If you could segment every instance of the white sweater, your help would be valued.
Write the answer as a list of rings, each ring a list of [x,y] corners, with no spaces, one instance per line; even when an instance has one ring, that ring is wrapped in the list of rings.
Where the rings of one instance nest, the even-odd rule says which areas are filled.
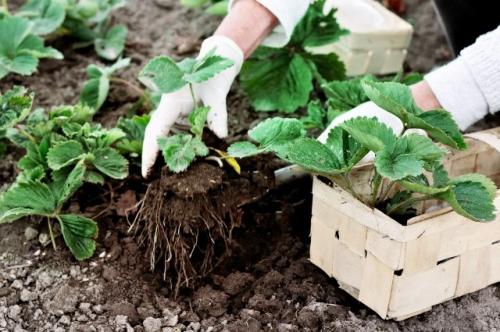
[[[484,117],[488,112],[493,113],[500,111],[500,25],[497,29],[482,36],[472,45],[466,48],[461,52],[461,56],[448,64],[426,75],[425,78],[443,108],[449,111],[463,130]],[[280,24],[264,42],[264,45],[272,47],[283,47],[290,39],[294,28],[303,16],[310,4],[310,0],[256,0],[276,16]],[[230,7],[233,2],[238,0],[230,0]]]

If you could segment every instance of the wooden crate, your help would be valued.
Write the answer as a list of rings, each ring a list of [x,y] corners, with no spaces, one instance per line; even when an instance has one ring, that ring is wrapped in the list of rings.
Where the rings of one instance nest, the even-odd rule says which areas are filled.
[[[371,209],[337,185],[330,186],[315,177],[313,187],[313,204],[311,230],[310,260],[332,277],[336,278],[341,288],[372,309],[384,319],[402,320],[429,310],[435,305],[480,289],[500,281],[500,215],[495,221],[487,223],[476,223],[457,214],[446,207],[438,208],[409,220],[408,225],[403,226],[377,209]],[[500,128],[468,135],[467,139],[469,146],[468,151],[454,152],[447,157],[445,164],[452,176],[473,172],[484,174],[490,177],[500,186]],[[366,179],[371,166],[365,165],[356,170],[359,179]],[[369,187],[365,180],[357,181],[358,188]],[[500,189],[494,203],[500,212]]]

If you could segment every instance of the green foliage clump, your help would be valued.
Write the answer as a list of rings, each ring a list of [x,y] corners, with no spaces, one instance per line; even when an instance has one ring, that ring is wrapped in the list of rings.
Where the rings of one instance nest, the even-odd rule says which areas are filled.
[[[476,221],[489,221],[495,219],[493,200],[496,190],[494,183],[486,177],[478,174],[469,174],[450,180],[442,164],[442,159],[446,151],[432,141],[457,149],[465,149],[466,145],[458,127],[446,110],[436,110],[424,112],[415,105],[409,88],[401,83],[364,80],[359,85],[363,94],[380,107],[392,113],[401,119],[406,129],[417,128],[425,130],[430,137],[414,134],[397,137],[390,128],[381,123],[375,118],[362,117],[351,119],[332,129],[325,144],[313,139],[305,137],[305,125],[298,119],[269,118],[248,132],[252,142],[238,142],[231,145],[228,151],[231,156],[242,158],[266,152],[272,152],[285,161],[296,164],[313,173],[341,181],[352,194],[359,197],[350,183],[348,174],[359,161],[370,151],[375,152],[375,172],[372,182],[372,196],[369,202],[364,202],[372,206],[383,206],[389,215],[406,215],[418,200],[437,199],[445,201],[459,214]],[[386,193],[379,192],[382,179],[399,184],[403,190],[386,201]],[[354,99],[361,95],[360,91],[353,91]],[[431,181],[426,177],[427,171],[433,174]]]
[[[43,38],[52,39],[59,36],[69,35],[79,40],[75,47],[94,46],[95,50],[100,57],[109,60],[115,60],[121,55],[124,49],[127,32],[127,28],[122,25],[110,25],[110,12],[125,5],[125,0],[29,0],[14,13],[10,13],[7,7],[0,7],[0,79],[11,73],[23,75],[32,75],[37,68],[39,60],[45,58],[62,59],[63,55],[58,51],[50,47],[45,47]]]
[[[130,65],[130,58],[123,59],[119,59],[116,63],[108,67],[103,67],[91,64],[87,67],[87,75],[88,79],[85,83],[80,94],[80,101],[84,104],[89,106],[96,110],[99,110],[106,100],[109,92],[110,84],[110,80],[112,79],[112,75],[117,71],[125,68]]]
[[[305,16],[297,26],[288,45],[283,48],[260,47],[243,65],[240,77],[242,87],[251,99],[252,106],[258,111],[279,111],[290,113],[307,104],[314,85],[315,80],[321,83],[334,80],[341,80],[345,78],[345,67],[336,54],[314,54],[308,51],[309,47],[321,46],[333,43],[348,32],[339,26],[335,18],[335,9],[323,15],[323,7],[326,0],[319,0],[311,4]]]
[[[0,19],[0,79],[11,73],[15,73],[21,75],[30,75],[36,71],[40,59],[46,58],[61,59],[63,58],[62,54],[58,51],[50,47],[45,47],[42,39],[31,32],[32,27],[30,22],[24,18],[5,16]]]
[[[37,109],[30,113],[32,96],[27,96],[24,90],[20,88],[2,95],[2,122],[8,139],[26,151],[24,156],[20,159],[17,166],[21,171],[12,185],[0,198],[0,224],[14,221],[25,216],[37,216],[47,218],[53,243],[55,247],[52,221],[57,221],[64,240],[76,259],[81,260],[91,257],[95,249],[94,239],[97,235],[97,224],[87,217],[63,212],[65,205],[76,191],[85,183],[104,184],[106,179],[125,179],[128,174],[128,162],[115,147],[120,141],[127,138],[127,134],[119,128],[107,129],[91,121],[95,110],[87,106],[81,105],[56,107],[48,111]]]
[[[204,9],[207,13],[212,15],[219,16],[223,16],[227,14],[227,10],[229,1],[227,0],[180,0],[181,4],[187,7],[192,8]]]

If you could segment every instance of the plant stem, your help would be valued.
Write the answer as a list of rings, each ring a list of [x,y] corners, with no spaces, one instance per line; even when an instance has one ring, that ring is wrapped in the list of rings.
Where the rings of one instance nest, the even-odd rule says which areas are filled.
[[[375,172],[374,177],[373,177],[371,186],[372,186],[371,196],[370,203],[373,208],[376,204],[379,191],[382,181],[382,177],[375,169]]]
[[[189,87],[191,96],[193,100],[193,102],[196,108],[197,104],[196,97],[194,91],[193,85],[190,82]]]
[[[351,181],[349,177],[349,173],[344,173],[343,175],[342,173],[342,178],[343,178],[346,184],[348,191],[357,199],[361,201],[362,201],[361,197],[358,194],[354,188]]]
[[[52,244],[54,251],[57,251],[57,248],[53,231],[52,229],[51,220],[48,216],[47,219],[47,220],[49,231],[50,236]]]
[[[431,198],[430,194],[425,196],[417,197],[411,197],[408,199],[399,203],[394,206],[389,210],[385,211],[387,215],[391,215],[399,210],[403,208],[407,208],[418,202],[423,201],[424,201]]]
[[[19,133],[24,136],[31,141],[31,142],[36,144],[36,139],[20,126],[18,125],[16,125],[16,129],[18,129]]]
[[[388,186],[384,193],[381,195],[377,203],[381,203],[382,202],[386,199],[396,182],[391,182]]]
[[[126,80],[120,78],[114,77],[110,77],[110,81],[112,82],[119,83],[125,85],[133,90],[146,101],[148,109],[152,109],[152,103],[150,99],[144,90],[136,85]]]

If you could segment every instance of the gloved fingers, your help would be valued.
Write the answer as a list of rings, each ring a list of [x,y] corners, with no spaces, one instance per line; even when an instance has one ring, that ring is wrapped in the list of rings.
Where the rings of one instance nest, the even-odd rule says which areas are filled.
[[[227,117],[227,108],[226,101],[227,91],[219,89],[213,88],[209,89],[207,85],[200,85],[197,89],[199,92],[200,98],[204,105],[205,106],[210,108],[207,118],[207,124],[208,128],[214,132],[219,138],[223,138],[227,137],[228,133]]]
[[[226,101],[224,100],[204,105],[211,107],[207,117],[207,124],[208,128],[214,132],[219,138],[223,138],[227,137],[228,133],[228,126],[227,121],[228,121]]]
[[[162,96],[159,106],[152,115],[149,123],[145,131],[142,154],[141,171],[143,177],[147,177],[156,160],[159,151],[158,138],[165,136],[168,134],[171,128],[177,120],[189,107],[189,102],[185,100],[178,101],[173,95],[165,94],[167,95]],[[191,100],[191,111],[193,103]]]

